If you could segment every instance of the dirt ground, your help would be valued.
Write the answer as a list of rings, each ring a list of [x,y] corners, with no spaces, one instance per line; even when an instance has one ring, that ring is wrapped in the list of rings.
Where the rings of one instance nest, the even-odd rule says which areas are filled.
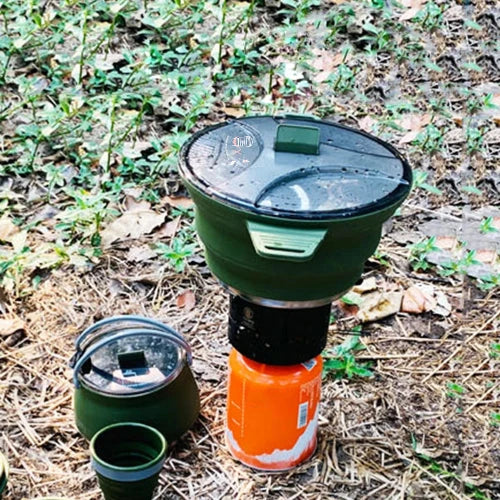
[[[228,296],[213,278],[191,267],[181,276],[158,266],[139,266],[131,271],[117,254],[90,273],[78,275],[56,270],[18,310],[28,326],[3,354],[1,406],[2,442],[11,459],[11,476],[8,500],[56,494],[82,499],[99,499],[99,491],[88,458],[87,443],[77,432],[73,423],[71,370],[67,367],[76,334],[98,319],[115,314],[140,314],[158,318],[182,332],[193,346],[194,358],[193,368],[198,380],[202,404],[201,416],[195,427],[169,449],[168,459],[162,474],[157,498],[315,498],[347,499],[390,498],[469,498],[472,490],[465,487],[465,482],[483,492],[485,498],[499,498],[500,432],[490,424],[489,412],[498,406],[498,362],[489,356],[491,340],[498,339],[498,294],[481,292],[466,282],[447,283],[436,277],[436,287],[445,291],[453,306],[453,314],[442,321],[427,313],[416,318],[404,313],[365,327],[363,339],[368,348],[359,357],[373,362],[373,379],[325,380],[323,384],[317,452],[312,459],[291,472],[276,474],[257,473],[233,461],[223,441],[228,344],[226,336]],[[388,235],[381,246],[396,262],[389,272],[382,273],[377,262],[365,275],[402,287],[419,279],[401,272],[397,264],[404,265],[405,257]],[[355,320],[340,313],[340,319],[332,325],[328,345],[338,344]],[[194,290],[197,300],[194,310],[185,312],[176,305],[176,298],[181,290]],[[464,397],[459,400],[445,396],[450,379],[467,388]],[[405,209],[410,220],[415,218],[414,210]]]

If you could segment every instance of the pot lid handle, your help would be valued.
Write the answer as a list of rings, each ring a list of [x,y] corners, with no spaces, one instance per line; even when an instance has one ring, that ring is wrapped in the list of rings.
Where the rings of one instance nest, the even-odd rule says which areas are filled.
[[[134,323],[140,323],[138,326],[147,325],[152,326],[176,336],[181,340],[184,340],[181,334],[172,329],[172,328],[157,320],[135,315],[119,315],[114,317],[105,318],[95,323],[83,331],[77,338],[75,342],[76,353],[75,354],[70,361],[70,367],[73,367],[74,364],[86,347],[85,342],[91,334],[103,327],[115,323],[125,322]],[[96,337],[108,334],[114,330],[108,330],[96,335]],[[116,329],[119,329],[118,324]]]
[[[111,335],[98,341],[87,349],[81,352],[79,356],[73,358],[73,382],[76,389],[80,388],[80,382],[78,378],[78,375],[82,366],[92,355],[105,346],[114,341],[138,335],[149,335],[166,338],[185,350],[187,356],[188,364],[192,365],[192,353],[189,344],[178,334],[173,334],[168,331],[154,330],[143,328],[138,328],[136,329],[131,329],[117,333]]]
[[[277,129],[274,147],[274,151],[281,152],[299,153],[313,155],[319,155],[320,133],[320,128],[312,126],[297,125],[279,124]]]

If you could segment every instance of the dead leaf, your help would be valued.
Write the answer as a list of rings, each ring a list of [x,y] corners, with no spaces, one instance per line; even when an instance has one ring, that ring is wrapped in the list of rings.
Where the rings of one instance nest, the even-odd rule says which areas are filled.
[[[399,21],[403,21],[412,19],[416,14],[420,11],[427,0],[400,0],[401,5],[408,8],[399,18]]]
[[[180,224],[180,217],[176,217],[176,218],[170,221],[165,223],[158,229],[156,233],[160,238],[163,237],[169,238],[173,236],[176,234]]]
[[[431,115],[427,113],[423,114],[418,114],[412,113],[404,116],[400,119],[394,121],[398,124],[398,125],[408,131],[399,141],[402,144],[408,143],[414,141],[423,128],[430,123],[431,119]]]
[[[356,285],[352,288],[352,292],[354,292],[358,294],[364,294],[364,293],[373,291],[377,289],[377,285],[375,277],[371,277],[362,281],[362,283],[358,285]]]
[[[432,308],[436,306],[436,302],[433,296],[433,290],[430,290],[421,286],[413,286],[405,291],[402,301],[401,310],[403,312],[418,314],[432,310]]]
[[[246,113],[244,109],[240,108],[228,107],[223,107],[222,110],[226,115],[237,118],[243,117]]]
[[[316,57],[311,61],[311,66],[319,71],[313,78],[316,83],[321,83],[328,79],[328,78],[338,66],[350,59],[350,53],[345,54],[345,61],[342,52],[333,53],[328,50],[318,49],[312,49]]]
[[[179,308],[183,308],[187,311],[189,311],[195,307],[196,301],[195,295],[192,291],[188,290],[178,296],[176,300],[176,303]]]
[[[165,196],[162,201],[169,204],[171,206],[175,208],[186,209],[192,208],[194,206],[194,202],[190,198],[181,196],[182,197],[175,197]]]
[[[373,126],[378,122],[368,115],[357,121],[358,122],[358,126],[363,130],[367,132],[371,132],[373,130]]]
[[[6,213],[0,218],[0,240],[3,241],[11,242],[12,236],[19,232],[19,227],[12,223],[12,222]]]
[[[128,252],[126,258],[128,261],[135,262],[142,262],[148,260],[157,256],[157,253],[153,250],[147,245],[140,245],[142,246],[131,247]]]
[[[133,197],[127,197],[126,204],[128,210],[106,227],[101,234],[103,247],[105,247],[118,240],[135,239],[149,233],[164,222],[166,214],[159,214],[151,210],[149,202],[143,201],[137,202]]]
[[[143,192],[143,188],[135,186],[135,187],[126,188],[122,191],[124,192],[126,196],[130,196],[136,199],[138,199],[141,195]]]
[[[445,317],[450,315],[452,309],[450,304],[444,292],[437,290],[435,294],[436,304],[432,309],[432,313]]]
[[[360,304],[357,316],[362,322],[368,322],[375,321],[399,312],[403,295],[402,292],[396,291],[394,292],[375,292],[367,294],[366,295],[362,303]]]
[[[328,79],[330,75],[343,61],[344,56],[341,52],[333,53],[327,50],[317,49],[312,50],[316,57],[312,60],[311,65],[320,72],[314,76],[314,82],[321,83]],[[350,58],[348,53],[346,56],[346,61]]]
[[[405,291],[400,311],[415,314],[420,314],[424,312],[430,312],[442,316],[448,316],[451,312],[451,306],[445,294],[440,290],[436,290],[431,284],[419,284],[411,287]]]
[[[25,324],[23,320],[16,316],[9,318],[0,318],[0,336],[7,336],[12,334],[20,330],[25,330]]]
[[[132,141],[128,142],[123,143],[122,155],[127,158],[136,159],[134,158],[139,158],[144,155],[145,152],[149,150],[154,150],[154,149],[149,141]]]

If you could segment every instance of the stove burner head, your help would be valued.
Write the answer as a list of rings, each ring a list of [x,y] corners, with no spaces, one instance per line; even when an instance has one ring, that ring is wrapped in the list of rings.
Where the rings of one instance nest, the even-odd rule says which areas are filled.
[[[230,299],[229,340],[233,347],[242,354],[254,361],[274,365],[290,365],[304,362],[320,354],[325,347],[330,316],[331,304],[305,309],[280,309],[263,306],[247,301],[241,297],[232,295]]]

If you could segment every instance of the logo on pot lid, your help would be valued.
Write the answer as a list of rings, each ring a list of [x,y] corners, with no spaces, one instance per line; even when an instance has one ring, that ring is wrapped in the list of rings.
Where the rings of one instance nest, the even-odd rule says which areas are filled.
[[[332,123],[301,117],[279,117],[262,116],[233,120],[198,132],[183,148],[180,163],[181,174],[187,181],[206,194],[221,201],[261,214],[297,218],[333,218],[367,213],[392,205],[407,195],[411,182],[411,169],[395,149],[378,139],[363,132]]]

